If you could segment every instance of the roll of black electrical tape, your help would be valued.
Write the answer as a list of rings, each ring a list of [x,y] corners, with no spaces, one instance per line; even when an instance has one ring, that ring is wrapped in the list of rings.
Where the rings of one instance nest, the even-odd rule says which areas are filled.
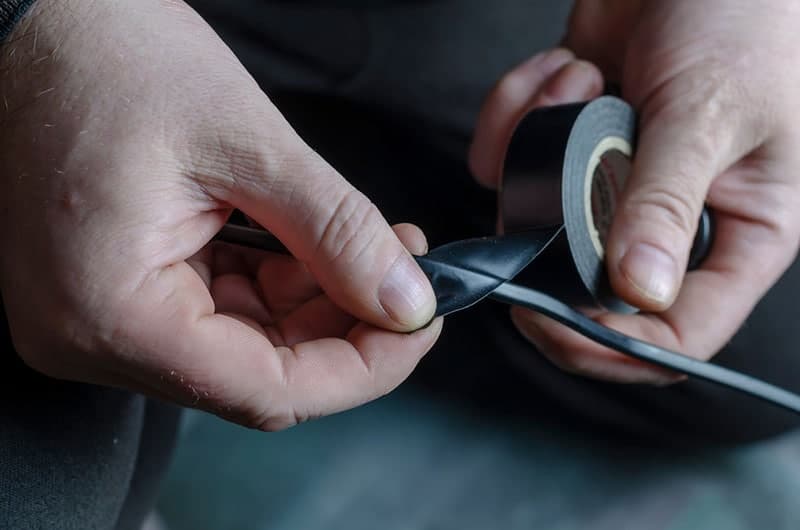
[[[515,278],[515,282],[550,294],[572,305],[599,306],[612,311],[630,313],[636,310],[615,296],[610,286],[604,263],[605,246],[614,213],[631,170],[635,147],[637,119],[634,110],[622,100],[611,96],[604,96],[590,102],[537,109],[525,116],[516,128],[507,152],[499,193],[499,226],[501,233],[510,233],[538,227],[562,224],[566,227],[555,241]],[[705,211],[700,221],[690,264],[697,265],[710,249],[712,233],[710,212]]]

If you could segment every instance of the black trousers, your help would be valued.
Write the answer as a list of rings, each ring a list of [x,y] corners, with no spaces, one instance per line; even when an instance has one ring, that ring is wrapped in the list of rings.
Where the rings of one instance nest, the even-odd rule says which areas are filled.
[[[251,0],[233,3],[199,0],[194,3],[238,53],[303,137],[377,204],[391,222],[411,221],[424,228],[431,244],[493,232],[495,196],[475,184],[466,170],[465,155],[480,99],[500,73],[556,39],[567,6],[527,0],[503,0],[491,5],[473,0],[429,2],[384,2],[373,8],[313,8]],[[177,432],[178,412],[175,408],[120,391],[50,380],[27,369],[15,355],[6,329],[2,330],[0,368],[0,528],[137,528],[153,502]],[[665,389],[607,384],[565,374],[548,363],[512,328],[505,307],[488,302],[448,319],[441,339],[409,382],[421,391],[473,401],[495,414],[519,415],[623,443],[709,447],[759,440],[794,428],[799,421],[788,413],[694,379]],[[800,360],[795,354],[798,334],[791,302],[800,295],[800,269],[796,264],[761,302],[748,321],[715,361],[800,392]]]

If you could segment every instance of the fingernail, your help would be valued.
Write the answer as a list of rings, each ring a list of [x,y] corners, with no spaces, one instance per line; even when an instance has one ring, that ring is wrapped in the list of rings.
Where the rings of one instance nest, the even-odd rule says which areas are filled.
[[[620,270],[624,277],[644,296],[657,302],[666,304],[671,302],[677,289],[678,276],[676,263],[672,256],[652,245],[640,243],[633,246],[629,249],[620,262]]]
[[[416,329],[428,323],[431,319],[435,310],[435,299],[430,283],[427,278],[414,261],[407,253],[403,253],[393,264],[384,278],[378,293],[379,301],[384,311],[395,321],[405,327]]]

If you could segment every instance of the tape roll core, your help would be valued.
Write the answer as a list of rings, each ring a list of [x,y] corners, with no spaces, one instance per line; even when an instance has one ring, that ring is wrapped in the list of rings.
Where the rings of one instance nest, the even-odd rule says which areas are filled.
[[[602,260],[604,256],[606,243],[615,211],[631,169],[632,148],[626,140],[616,137],[609,137],[602,140],[591,155],[585,179],[584,201],[586,221],[595,251]]]
[[[589,102],[534,110],[521,120],[512,137],[506,157],[499,197],[499,229],[505,233],[520,231],[555,224],[563,224],[567,230],[516,278],[519,283],[545,292],[574,305],[600,306],[613,311],[628,313],[636,311],[613,294],[605,272],[604,245],[616,205],[630,170],[630,161],[635,149],[636,127],[635,111],[626,103],[616,97],[605,96]]]

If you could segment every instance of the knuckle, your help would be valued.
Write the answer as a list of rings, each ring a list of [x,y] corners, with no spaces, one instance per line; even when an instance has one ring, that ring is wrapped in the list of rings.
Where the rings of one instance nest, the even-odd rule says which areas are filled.
[[[786,204],[773,204],[769,219],[762,221],[762,230],[756,232],[752,235],[746,235],[739,238],[739,244],[746,245],[753,256],[761,256],[759,260],[760,267],[759,272],[764,277],[771,277],[777,280],[797,259],[800,246],[800,216],[793,211],[789,211]],[[769,247],[771,251],[763,251],[763,247]]]
[[[278,415],[273,415],[268,417],[259,423],[254,424],[255,429],[266,432],[279,432],[312,420],[316,418],[306,414],[295,411],[287,411]]]
[[[338,262],[344,264],[351,264],[358,260],[378,237],[382,223],[382,216],[375,205],[355,189],[351,189],[342,196],[324,227],[314,256],[330,262]]]
[[[247,428],[267,432],[277,432],[285,430],[302,422],[302,419],[290,411],[277,412],[273,410],[268,410],[246,409],[232,415],[228,415],[227,419]]]
[[[216,148],[206,150],[204,155],[207,159],[197,166],[209,169],[210,176],[209,181],[225,189],[236,191],[251,189],[255,186],[262,186],[270,181],[273,175],[278,174],[277,161],[273,154],[268,152],[254,133],[243,131],[225,133],[230,137],[220,138],[216,141]]]
[[[518,104],[525,101],[532,91],[527,80],[527,76],[518,70],[512,70],[501,77],[494,90],[494,98],[498,101],[504,104]]]
[[[695,179],[701,176],[697,174],[697,169],[706,167],[717,159],[723,147],[723,135],[725,128],[720,126],[719,111],[715,108],[718,104],[703,102],[696,104],[677,102],[673,101],[658,112],[647,118],[647,125],[657,128],[661,127],[665,124],[679,124],[684,133],[678,138],[668,138],[675,154],[673,160],[675,175],[669,176],[684,179]]]
[[[241,403],[241,405],[235,408],[225,407],[222,416],[229,420],[248,428],[265,432],[278,432],[309,421],[314,418],[309,414],[305,414],[299,411],[286,402],[256,405],[259,401],[251,399]]]
[[[698,215],[697,211],[699,207],[685,190],[685,186],[676,186],[672,187],[660,186],[646,189],[632,195],[626,203],[626,209],[629,216],[659,226],[661,230],[669,230],[671,235],[693,237],[698,220]]]
[[[800,229],[798,229],[800,222],[796,220],[791,222],[790,218],[795,216],[786,215],[776,222],[776,233],[780,242],[778,247],[788,249],[788,254],[791,258],[790,262],[795,260],[800,249]]]
[[[310,184],[314,181],[316,176],[328,173],[332,170],[324,160],[311,149],[303,145],[275,145],[272,149],[266,150],[262,149],[259,155],[260,163],[260,171],[254,174],[261,180],[265,177],[275,185],[288,184],[295,186],[305,183]]]
[[[215,405],[212,412],[228,420],[248,428],[268,432],[277,432],[309,420],[311,416],[300,413],[293,402],[291,388],[295,386],[293,380],[295,376],[294,354],[290,348],[280,347],[278,353],[281,359],[277,365],[273,356],[263,356],[248,368],[255,374],[259,375],[253,379],[260,382],[246,390],[240,387],[234,388],[224,383],[211,383],[214,388],[208,396]],[[207,376],[213,380],[213,373]]]
[[[296,420],[291,414],[286,414],[281,416],[273,416],[261,422],[257,421],[250,424],[245,424],[246,427],[265,432],[273,433],[283,431],[302,422]]]
[[[710,160],[722,164],[722,157],[733,149],[749,151],[765,141],[775,123],[774,106],[756,85],[741,76],[738,69],[752,70],[741,65],[742,60],[730,62],[731,54],[716,50],[674,72],[647,93],[641,109],[642,123],[655,125],[669,123],[682,125],[685,131],[685,152],[696,162],[700,162],[707,166]]]
[[[764,233],[759,235],[763,241],[767,241],[772,244],[775,248],[781,248],[787,251],[796,250],[800,241],[800,237],[797,220],[792,221],[792,215],[783,215],[778,206],[778,209],[773,210],[771,218],[764,226]]]
[[[730,67],[720,64],[720,60],[710,57],[665,79],[662,84],[650,91],[642,106],[642,118],[644,122],[663,123],[684,123],[687,127],[687,137],[691,138],[691,143],[700,142],[699,147],[713,147],[730,130],[730,121],[739,118],[747,108],[744,102],[750,101],[752,98],[737,76],[730,72]],[[728,127],[720,127],[723,122]],[[709,150],[708,154],[713,155],[713,151]]]
[[[232,392],[239,393],[227,385],[194,379],[181,375],[179,381],[171,381],[179,386],[178,392],[187,406],[203,409],[222,418],[247,428],[268,432],[275,432],[283,430],[302,422],[306,419],[289,409],[286,404],[275,399],[265,398],[261,391],[255,391],[245,396],[232,396]],[[177,373],[173,373],[170,378],[178,379]]]
[[[498,103],[510,108],[515,109],[524,106],[533,95],[539,90],[541,82],[540,75],[523,66],[520,66],[506,73],[499,79],[492,92],[492,98]],[[566,63],[574,55],[564,48],[559,48],[545,53],[549,57],[554,57],[562,60]]]
[[[185,156],[189,157],[184,163],[195,181],[205,190],[213,194],[227,196],[238,192],[258,190],[262,192],[305,173],[311,150],[297,138],[285,130],[264,130],[263,124],[276,122],[271,112],[261,109],[255,104],[248,117],[243,118],[244,122],[232,127],[221,127],[217,125],[205,132],[197,134],[190,142],[189,149],[185,150]]]

